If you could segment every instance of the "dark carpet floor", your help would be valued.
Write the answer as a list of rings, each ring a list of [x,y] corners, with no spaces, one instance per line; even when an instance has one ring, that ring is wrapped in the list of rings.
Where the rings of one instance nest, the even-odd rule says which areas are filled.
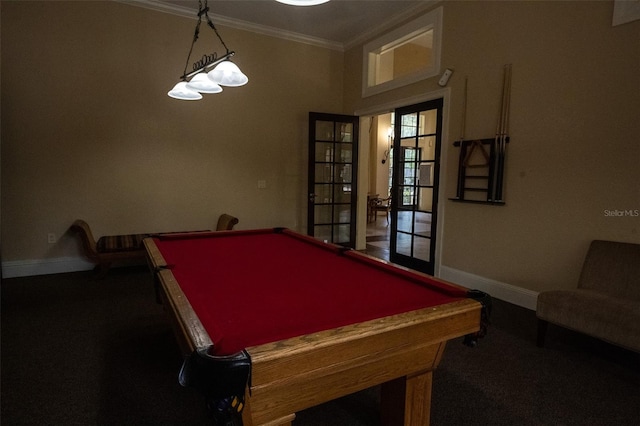
[[[161,305],[156,305],[149,272],[143,268],[121,268],[111,271],[103,280],[94,280],[90,272],[7,279],[1,283],[1,425],[211,425],[202,400],[194,390],[180,387],[176,379],[182,361]],[[535,313],[500,301],[495,301],[489,335],[475,348],[468,348],[458,339],[448,345],[439,369],[435,373],[432,404],[432,425],[640,425],[640,355],[555,327],[550,327],[545,349],[535,347]],[[365,426],[378,424],[377,389],[373,388],[299,413],[294,426],[331,425]]]

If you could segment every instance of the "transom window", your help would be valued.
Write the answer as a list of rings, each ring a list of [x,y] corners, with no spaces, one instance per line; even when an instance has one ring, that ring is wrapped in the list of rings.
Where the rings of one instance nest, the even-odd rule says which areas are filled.
[[[409,84],[439,74],[442,16],[442,8],[440,7],[417,19],[365,45],[363,53],[363,93],[364,97]]]

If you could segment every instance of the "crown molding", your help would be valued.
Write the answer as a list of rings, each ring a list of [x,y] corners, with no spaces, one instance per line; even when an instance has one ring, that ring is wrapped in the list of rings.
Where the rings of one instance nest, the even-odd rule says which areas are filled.
[[[321,47],[333,50],[344,51],[344,45],[341,43],[276,28],[215,14],[209,14],[214,22],[220,25],[264,35]],[[197,19],[197,14],[191,8],[163,2],[160,0],[114,0],[117,2],[170,14],[195,20]]]
[[[363,44],[371,39],[377,37],[396,26],[403,23],[408,20],[415,18],[419,15],[431,9],[436,5],[442,2],[442,0],[427,0],[421,2],[413,7],[408,9],[401,13],[392,17],[382,25],[376,26],[344,43],[344,50],[348,50],[352,48]]]

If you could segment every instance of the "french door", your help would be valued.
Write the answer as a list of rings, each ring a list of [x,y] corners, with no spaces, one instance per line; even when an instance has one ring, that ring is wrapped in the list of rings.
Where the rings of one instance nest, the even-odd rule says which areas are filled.
[[[436,99],[419,104],[396,109],[394,119],[394,129],[391,224],[390,239],[390,261],[401,265],[430,274],[434,274],[436,242],[438,186],[442,132],[443,99]]]
[[[358,132],[359,118],[353,116],[310,112],[309,117],[309,140],[308,221],[308,234],[325,241],[354,248],[356,239],[356,229]]]

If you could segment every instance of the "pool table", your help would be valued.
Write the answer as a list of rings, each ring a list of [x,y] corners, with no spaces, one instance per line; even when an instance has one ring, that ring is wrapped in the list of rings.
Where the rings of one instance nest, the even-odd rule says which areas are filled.
[[[250,361],[250,377],[244,380],[244,408],[241,413],[243,425],[290,425],[298,411],[377,385],[381,385],[381,420],[384,425],[429,425],[432,373],[439,363],[448,340],[476,333],[481,329],[481,303],[471,298],[465,288],[370,257],[357,251],[326,243],[284,228],[159,235],[145,239],[144,243],[160,297],[171,320],[183,352],[187,358],[197,352],[209,354],[212,359],[226,359],[245,353]]]

